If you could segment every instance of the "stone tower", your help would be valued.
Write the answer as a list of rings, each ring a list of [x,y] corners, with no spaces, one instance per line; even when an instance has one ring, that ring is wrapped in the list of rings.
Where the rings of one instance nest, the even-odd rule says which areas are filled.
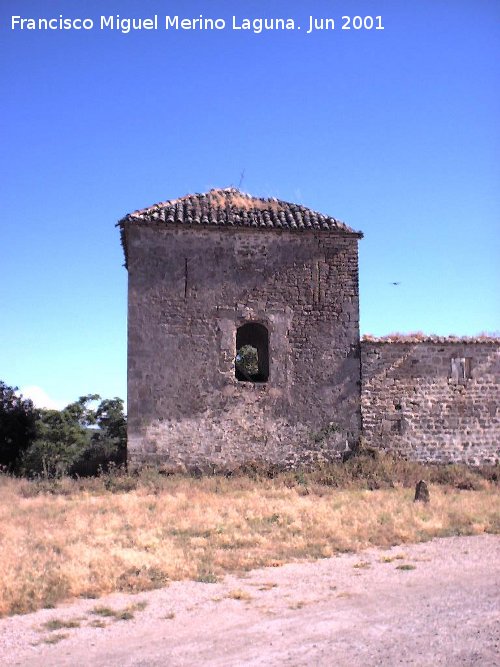
[[[167,201],[127,215],[119,222],[128,273],[128,458],[132,468],[151,463],[167,470],[200,470],[229,469],[252,462],[287,468],[335,458],[356,445],[361,429],[360,398],[360,357],[357,244],[362,235],[333,218],[281,200],[256,198],[229,187]]]

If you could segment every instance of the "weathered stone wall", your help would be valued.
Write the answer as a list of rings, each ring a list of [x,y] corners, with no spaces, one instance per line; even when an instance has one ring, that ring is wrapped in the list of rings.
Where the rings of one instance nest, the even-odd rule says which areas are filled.
[[[129,280],[128,353],[128,457],[132,466],[151,462],[167,469],[222,468],[253,461],[289,467],[337,457],[358,442],[361,427],[357,236],[338,233],[180,227],[130,224],[126,229]],[[236,328],[247,321],[263,323],[269,331],[270,373],[268,383],[240,382],[235,377],[234,361]]]
[[[396,341],[366,340],[361,342],[362,372],[362,414],[364,435],[368,445],[393,451],[412,459],[434,462],[464,462],[470,464],[498,463],[500,456],[500,416],[499,411],[500,339],[466,339],[460,340],[440,339],[416,340],[402,338]]]

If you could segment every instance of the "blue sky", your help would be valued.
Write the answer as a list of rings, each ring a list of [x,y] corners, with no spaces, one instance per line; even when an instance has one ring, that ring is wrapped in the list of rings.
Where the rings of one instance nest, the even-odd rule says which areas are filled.
[[[216,187],[237,186],[244,169],[243,191],[295,201],[343,220],[366,234],[360,245],[361,331],[378,335],[394,331],[470,334],[499,330],[498,222],[500,217],[500,3],[495,0],[382,0],[203,2],[144,0],[2,0],[0,11],[0,64],[2,148],[0,155],[1,196],[0,379],[23,388],[37,387],[60,405],[87,393],[126,397],[126,272],[115,222],[127,212],[163,200]],[[128,34],[99,30],[99,16],[117,14],[124,16],[222,17],[229,23],[225,31],[139,31]],[[91,17],[98,27],[90,31],[12,31],[11,15],[48,18]],[[293,17],[303,30],[258,33],[231,30],[231,17]],[[384,31],[340,30],[343,15],[382,16]],[[309,15],[335,18],[336,30],[306,34]]]

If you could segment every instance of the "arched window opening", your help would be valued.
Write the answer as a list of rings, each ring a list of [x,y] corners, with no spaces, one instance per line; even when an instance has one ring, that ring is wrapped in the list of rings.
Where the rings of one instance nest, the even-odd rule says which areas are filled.
[[[235,378],[240,381],[257,382],[266,382],[269,377],[269,334],[267,328],[261,324],[252,322],[242,325],[237,329],[236,336]]]

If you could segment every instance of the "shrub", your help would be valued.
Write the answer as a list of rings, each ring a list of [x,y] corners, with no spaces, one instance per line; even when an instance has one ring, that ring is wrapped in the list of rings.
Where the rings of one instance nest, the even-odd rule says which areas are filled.
[[[36,434],[36,423],[38,416],[38,412],[34,407],[32,401],[16,394],[17,387],[10,387],[0,380],[0,467],[4,467],[11,472],[16,471],[21,455],[31,446]]]

